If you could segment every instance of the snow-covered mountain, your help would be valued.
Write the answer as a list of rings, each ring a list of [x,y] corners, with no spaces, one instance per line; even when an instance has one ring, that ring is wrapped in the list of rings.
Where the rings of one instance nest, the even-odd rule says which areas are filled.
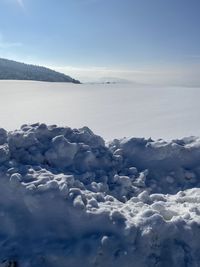
[[[11,60],[0,58],[0,80],[33,80],[38,81],[59,82],[63,82],[80,83],[79,81],[72,78],[62,73],[60,73],[45,67],[27,64],[18,62]]]

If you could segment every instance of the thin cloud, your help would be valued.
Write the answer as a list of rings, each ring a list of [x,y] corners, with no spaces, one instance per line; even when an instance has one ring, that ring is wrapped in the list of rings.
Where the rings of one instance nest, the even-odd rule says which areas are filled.
[[[20,7],[24,9],[25,5],[24,7],[24,3],[23,0],[17,0],[17,4],[18,3]]]
[[[0,32],[0,49],[5,49],[17,47],[21,47],[23,44],[20,42],[9,42],[5,41],[3,36]]]
[[[0,48],[3,49],[11,48],[16,47],[21,47],[22,45],[22,43],[16,42],[11,43],[7,42],[0,42]]]
[[[57,70],[64,71],[73,71],[90,72],[99,72],[122,73],[146,73],[148,72],[149,74],[149,71],[137,69],[118,69],[103,67],[94,67],[96,66],[88,67],[82,67],[64,66],[51,66],[49,67],[53,68]]]
[[[194,54],[190,55],[186,55],[186,58],[196,59],[200,59],[200,54]]]
[[[192,58],[199,59],[200,59],[200,55],[191,55],[190,57]]]

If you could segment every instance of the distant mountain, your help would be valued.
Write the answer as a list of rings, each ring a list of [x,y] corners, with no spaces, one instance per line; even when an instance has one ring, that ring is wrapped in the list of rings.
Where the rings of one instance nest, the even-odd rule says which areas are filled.
[[[69,76],[66,75],[50,69],[45,67],[27,64],[18,62],[11,60],[0,58],[0,80],[31,80],[38,81],[59,82],[67,82],[80,84],[80,81],[74,79]]]
[[[103,78],[99,78],[98,82],[101,83],[109,84],[116,83],[131,83],[131,82],[130,80],[114,77],[101,77]]]
[[[88,83],[93,84],[130,84],[136,86],[142,86],[147,85],[147,84],[139,82],[138,82],[131,80],[125,79],[114,77],[102,77],[97,80],[92,82],[88,82]]]

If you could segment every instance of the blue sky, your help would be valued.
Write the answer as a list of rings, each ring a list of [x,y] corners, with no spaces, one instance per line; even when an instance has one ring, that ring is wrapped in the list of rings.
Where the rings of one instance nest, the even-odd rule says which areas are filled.
[[[36,64],[44,64],[84,80],[93,80],[108,76],[131,79],[136,81],[165,83],[193,85],[200,84],[200,4],[200,0],[58,0],[0,0],[0,56]]]

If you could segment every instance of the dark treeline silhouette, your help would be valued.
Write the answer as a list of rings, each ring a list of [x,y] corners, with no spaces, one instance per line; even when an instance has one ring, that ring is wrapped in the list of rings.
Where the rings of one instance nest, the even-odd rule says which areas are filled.
[[[74,79],[69,76],[66,75],[47,68],[45,67],[21,63],[12,60],[4,59],[0,58],[0,80],[33,80],[38,81],[59,82],[63,82],[80,83],[79,81]]]

